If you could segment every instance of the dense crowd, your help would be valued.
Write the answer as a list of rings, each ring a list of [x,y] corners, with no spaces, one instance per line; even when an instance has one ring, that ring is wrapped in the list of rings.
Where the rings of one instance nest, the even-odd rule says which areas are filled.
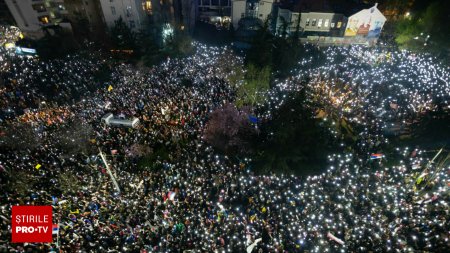
[[[196,54],[182,59],[170,59],[149,70],[139,70],[128,64],[112,65],[110,81],[103,83],[94,82],[93,76],[104,62],[84,57],[71,56],[63,60],[50,62],[17,57],[8,59],[9,68],[0,74],[7,89],[2,94],[2,109],[9,108],[15,114],[4,118],[2,127],[18,120],[36,129],[41,145],[35,148],[3,149],[0,155],[1,198],[0,251],[13,252],[57,251],[72,252],[367,252],[444,252],[448,247],[448,169],[431,162],[423,151],[416,149],[397,149],[398,165],[388,167],[368,159],[370,152],[378,150],[368,142],[388,141],[380,134],[384,124],[369,129],[370,123],[401,120],[410,114],[434,109],[433,105],[448,106],[449,93],[448,72],[430,59],[405,53],[389,53],[373,51],[371,55],[364,55],[367,50],[358,47],[324,49],[327,60],[318,67],[313,56],[299,64],[298,75],[286,81],[279,81],[270,92],[268,106],[261,106],[257,117],[269,117],[290,93],[304,88],[305,80],[312,86],[307,89],[314,111],[324,109],[327,115],[335,114],[361,124],[364,130],[360,134],[360,144],[369,146],[357,154],[339,154],[329,156],[329,169],[322,174],[301,178],[291,175],[255,175],[245,162],[238,163],[229,157],[217,154],[201,138],[209,114],[213,109],[234,101],[236,92],[226,81],[229,74],[217,67],[222,64],[224,49],[196,44]],[[53,205],[54,221],[60,228],[57,244],[14,244],[10,242],[10,208],[16,205]],[[91,127],[90,142],[94,149],[89,153],[70,153],[51,142],[62,129],[72,124]],[[109,127],[101,124],[101,119],[108,111],[121,118],[139,117],[141,125],[135,129]],[[132,154],[135,146],[167,151],[156,158],[147,169],[142,169]],[[36,182],[22,194],[9,186],[19,171]],[[98,153],[97,147],[108,154],[107,159],[120,188],[117,192]],[[76,190],[65,189],[60,174],[69,174],[78,185]],[[234,57],[229,62],[242,63],[242,58]],[[42,100],[52,104],[39,109]],[[350,83],[348,87],[337,89],[342,83]],[[72,94],[77,94],[78,100],[72,100]],[[320,104],[314,96],[321,96]]]

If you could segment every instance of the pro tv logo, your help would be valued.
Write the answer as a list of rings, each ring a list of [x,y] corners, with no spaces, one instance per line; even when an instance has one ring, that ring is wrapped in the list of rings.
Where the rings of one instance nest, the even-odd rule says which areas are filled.
[[[17,243],[28,242],[26,243],[41,242],[47,243],[52,241],[52,206],[12,206],[12,242]]]

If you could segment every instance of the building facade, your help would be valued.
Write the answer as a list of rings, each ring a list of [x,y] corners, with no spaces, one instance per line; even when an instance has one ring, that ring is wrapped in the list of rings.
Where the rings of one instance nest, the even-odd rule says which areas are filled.
[[[36,39],[44,36],[44,28],[51,26],[57,25],[63,28],[71,30],[71,26],[67,19],[67,15],[68,13],[64,5],[64,0],[5,0],[6,4],[15,20],[17,25],[27,37]]]
[[[103,14],[105,25],[110,29],[115,26],[115,21],[121,17],[122,19],[132,31],[137,32],[144,29],[147,22],[148,17],[145,10],[146,5],[146,1],[140,0],[100,0],[101,9]]]
[[[74,30],[74,33],[77,33],[79,29],[80,31],[89,34],[91,39],[100,39],[104,36],[105,32],[105,26],[103,20],[103,15],[101,11],[101,7],[99,1],[95,0],[65,0],[65,6],[68,13],[68,18],[70,21]],[[88,30],[85,29],[88,28]]]
[[[198,2],[199,15],[199,19],[211,23],[227,23],[231,21],[231,4],[232,0],[197,0]]]
[[[231,11],[232,15],[232,22],[234,29],[238,29],[240,19],[245,18],[254,18],[258,19],[263,22],[269,19],[272,12],[272,7],[275,0],[232,0],[232,7]]]
[[[347,26],[345,32],[345,37],[358,37],[377,38],[380,34],[386,20],[384,16],[378,9],[376,4],[371,8],[362,10],[349,17]]]
[[[349,39],[354,38],[360,40],[361,38],[370,39],[377,38],[380,34],[382,28],[386,20],[382,13],[377,9],[377,5],[370,8],[361,10],[347,18],[344,14],[329,12],[307,11],[299,13],[288,8],[274,7],[273,15],[276,16],[272,28],[277,36],[292,35],[297,29],[297,24],[299,24],[299,31],[302,37],[307,37],[311,36],[316,37],[345,37]],[[297,20],[300,16],[300,21]]]

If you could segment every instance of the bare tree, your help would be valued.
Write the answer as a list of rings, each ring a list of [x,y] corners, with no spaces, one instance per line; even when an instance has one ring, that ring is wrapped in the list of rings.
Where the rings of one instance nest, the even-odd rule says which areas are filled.
[[[204,140],[216,148],[226,153],[246,153],[251,151],[251,139],[257,135],[258,131],[255,127],[250,124],[249,115],[245,110],[238,110],[233,104],[228,104],[215,110],[211,113],[203,135]]]
[[[127,155],[133,158],[138,158],[142,157],[147,156],[153,153],[153,149],[147,145],[146,145],[135,143],[129,147],[127,151]]]
[[[94,132],[91,125],[82,123],[78,120],[74,120],[64,127],[62,127],[51,134],[51,142],[56,146],[66,153],[70,154],[85,153],[91,153],[88,151],[93,151],[91,145],[89,141]]]
[[[38,133],[31,125],[23,123],[14,123],[0,129],[0,150],[21,150],[28,149],[33,150],[40,146],[42,142],[42,138]]]

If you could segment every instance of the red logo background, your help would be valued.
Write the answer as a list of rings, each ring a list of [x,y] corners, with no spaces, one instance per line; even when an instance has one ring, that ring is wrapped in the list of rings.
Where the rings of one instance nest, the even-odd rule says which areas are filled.
[[[34,242],[52,242],[52,206],[12,206],[12,242],[18,243],[25,242],[31,243]],[[28,219],[31,215],[35,217],[39,216],[40,221],[44,221],[44,216],[47,215],[47,222],[30,222],[25,220],[21,218],[19,223],[16,216],[20,215],[18,216],[26,215]],[[41,227],[41,231],[35,231],[31,233],[25,233],[21,231],[17,231],[18,227],[22,227],[18,229],[25,227],[29,228],[31,227],[35,230],[39,227]],[[46,232],[43,231],[42,227],[47,227]]]

